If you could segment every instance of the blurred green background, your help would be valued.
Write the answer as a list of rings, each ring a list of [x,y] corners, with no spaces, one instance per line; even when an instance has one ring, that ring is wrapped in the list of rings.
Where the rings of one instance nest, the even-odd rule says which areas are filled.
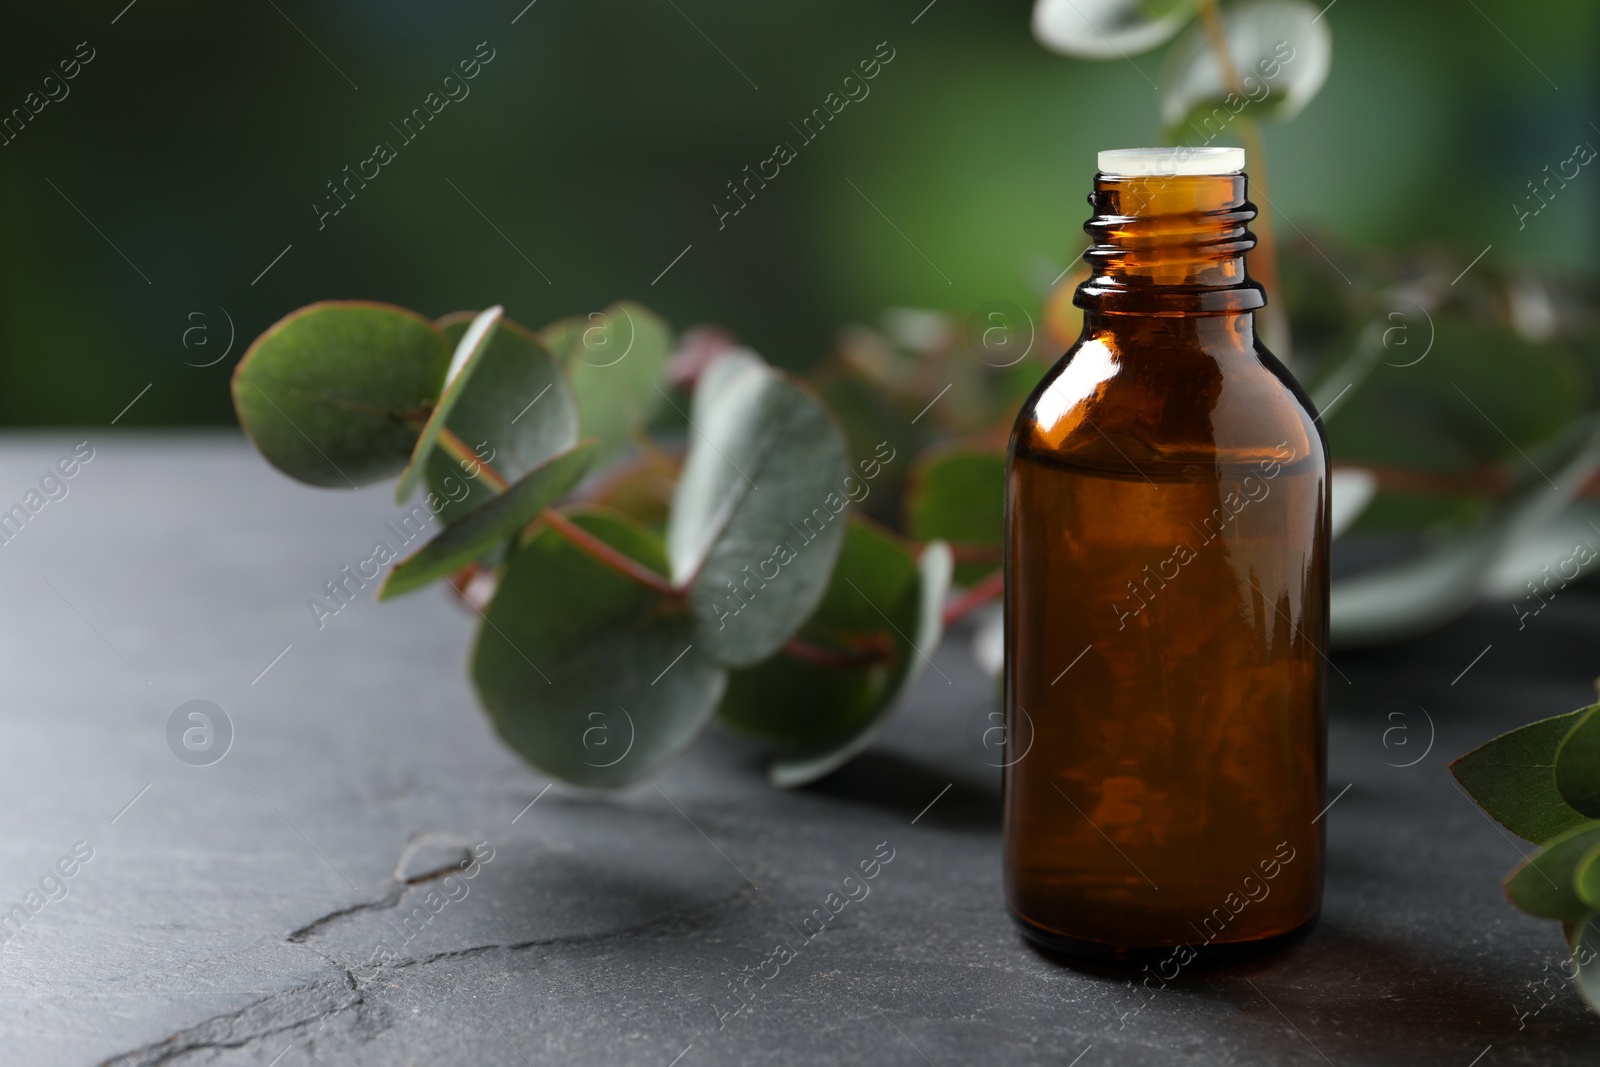
[[[1158,53],[1102,64],[1048,54],[1030,35],[1028,0],[734,3],[729,0],[415,2],[254,0],[225,5],[170,0],[100,0],[82,4],[10,6],[0,16],[0,109],[17,107],[84,41],[96,56],[1,152],[0,419],[7,425],[106,424],[148,383],[152,387],[118,424],[232,423],[227,374],[255,335],[290,309],[321,298],[388,299],[432,315],[499,302],[533,326],[630,296],[658,309],[676,326],[719,321],[777,363],[804,368],[828,353],[839,326],[897,304],[941,308],[959,315],[998,297],[1035,307],[1039,288],[1078,249],[1095,149],[1154,142]],[[1291,125],[1267,127],[1273,197],[1285,237],[1296,229],[1371,249],[1435,241],[1468,258],[1491,243],[1490,259],[1596,272],[1596,172],[1589,168],[1520,232],[1512,205],[1580,140],[1600,141],[1595,57],[1600,8],[1589,2],[1338,1],[1329,11],[1335,54],[1328,86]],[[496,58],[344,211],[319,230],[313,204],[393,130],[482,41]],[[801,146],[791,129],[883,41],[895,58],[814,142]],[[800,155],[720,231],[712,203],[783,140]]]

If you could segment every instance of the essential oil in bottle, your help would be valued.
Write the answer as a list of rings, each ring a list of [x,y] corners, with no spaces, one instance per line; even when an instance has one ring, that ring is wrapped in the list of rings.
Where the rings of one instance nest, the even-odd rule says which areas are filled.
[[[1256,338],[1253,312],[1266,304],[1263,290],[1245,271],[1245,253],[1254,246],[1243,149],[1182,147],[1101,152],[1091,200],[1089,277],[1075,292],[1083,317],[1082,335],[1036,387],[1015,423],[1007,465],[1005,710],[1009,743],[1022,755],[1004,770],[1004,862],[1009,909],[1030,939],[1071,956],[1131,962],[1268,947],[1308,930],[1321,910],[1326,742],[1323,693],[1328,601],[1328,472],[1325,440],[1307,394]]]

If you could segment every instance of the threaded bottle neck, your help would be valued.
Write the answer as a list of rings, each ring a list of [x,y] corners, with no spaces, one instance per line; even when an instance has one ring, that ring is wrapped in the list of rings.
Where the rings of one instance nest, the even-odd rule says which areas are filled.
[[[1247,180],[1243,174],[1131,176],[1099,173],[1089,203],[1096,214],[1083,226],[1093,243],[1084,256],[1092,275],[1075,290],[1074,303],[1086,310],[1108,314],[1169,315],[1241,312],[1265,306],[1264,291],[1246,272],[1245,255],[1256,243],[1248,225],[1258,211],[1246,198]]]

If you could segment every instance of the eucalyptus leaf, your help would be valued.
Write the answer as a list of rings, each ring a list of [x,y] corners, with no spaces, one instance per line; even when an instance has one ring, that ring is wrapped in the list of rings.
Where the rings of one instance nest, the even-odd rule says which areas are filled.
[[[1592,912],[1581,920],[1564,924],[1576,972],[1576,983],[1582,996],[1593,1010],[1600,1011],[1600,912]]]
[[[1032,27],[1035,38],[1044,46],[1062,54],[1084,59],[1110,59],[1125,58],[1155,48],[1173,37],[1193,15],[1198,3],[1193,0],[1036,0],[1032,16]]]
[[[895,625],[895,662],[880,691],[857,707],[861,710],[852,735],[839,742],[789,758],[780,758],[769,769],[769,781],[781,788],[792,788],[809,783],[830,774],[869,748],[881,734],[897,701],[908,691],[931,661],[943,633],[942,606],[951,581],[952,559],[948,546],[939,541],[925,545],[916,569],[916,580],[908,601],[895,606],[906,613]],[[888,605],[870,604],[874,609],[889,613]],[[855,591],[863,601],[868,599],[863,587]]]
[[[395,564],[380,589],[378,599],[388,599],[418,589],[505,545],[509,540],[580,481],[596,458],[599,442],[591,440],[550,459],[451,524],[414,554]]]
[[[992,679],[998,679],[1004,670],[1004,610],[1002,604],[991,604],[975,613],[969,645],[969,653],[974,663],[985,676]]]
[[[1333,584],[1330,599],[1330,643],[1336,647],[1353,647],[1392,642],[1421,634],[1466,609],[1477,600],[1478,584],[1508,541],[1503,521],[1491,521],[1472,532],[1404,563],[1366,572]]]
[[[842,550],[822,601],[794,638],[812,653],[807,655],[785,648],[763,663],[733,672],[718,714],[721,721],[758,740],[793,752],[834,748],[862,730],[893,695],[895,679],[904,673],[907,649],[901,647],[897,632],[913,634],[919,621],[918,572],[914,558],[897,536],[865,520],[851,517]],[[821,665],[814,658],[818,653],[840,658],[848,663]]]
[[[725,389],[732,383],[740,379],[746,371],[757,369],[771,370],[770,366],[754,351],[741,346],[726,348],[716,355],[702,371],[696,383],[693,405],[694,414],[698,416],[714,410],[719,406]]]
[[[1486,577],[1483,595],[1491,597],[1531,601],[1534,607],[1558,594],[1570,584],[1600,568],[1600,501],[1581,498],[1573,501],[1559,516],[1525,533],[1509,546]]]
[[[319,486],[355,487],[382,480],[404,469],[423,422],[440,393],[449,358],[444,339],[432,323],[410,311],[387,304],[351,301],[317,303],[293,312],[268,329],[250,347],[234,371],[231,390],[241,425],[268,461],[289,476]]]
[[[895,536],[858,518],[850,521],[841,555],[821,603],[794,638],[812,653],[806,656],[786,648],[760,664],[730,673],[728,689],[718,710],[719,720],[762,742],[790,751],[819,750],[838,746],[868,725],[892,692],[894,678],[905,664],[907,650],[897,647],[896,630],[913,633],[919,616],[918,577],[915,560]],[[847,665],[821,665],[812,658],[820,653],[852,661]]]
[[[915,404],[900,402],[859,375],[841,369],[835,364],[812,374],[808,379],[845,430],[848,455],[859,458],[873,455],[880,444],[890,449],[889,455],[896,457],[914,455],[925,443],[922,427],[910,424],[910,420],[927,404],[926,398]],[[890,462],[875,471],[870,491],[881,499],[898,497],[908,472],[909,463]]]
[[[504,310],[498,305],[479,313],[456,345],[446,376],[443,390],[415,443],[410,461],[400,477],[395,494],[396,500],[403,502],[409,497],[426,472],[428,459],[445,429],[455,406],[465,392],[497,331]]]
[[[965,586],[981,579],[999,568],[1004,541],[1005,453],[998,448],[966,444],[928,451],[914,463],[905,505],[908,531],[918,541],[940,539],[951,542],[954,552],[967,556],[989,554],[993,558],[962,561],[956,565],[955,580]]]
[[[1419,545],[1444,543],[1453,533],[1467,531],[1489,518],[1494,510],[1495,500],[1464,484],[1458,490],[1436,492],[1407,487],[1385,487],[1380,483],[1378,490],[1357,520],[1362,530],[1412,540]],[[1485,596],[1494,594],[1487,575],[1484,590]]]
[[[1334,584],[1329,602],[1332,644],[1348,646],[1387,642],[1418,634],[1458,614],[1476,600],[1492,568],[1511,545],[1560,515],[1600,463],[1600,421],[1590,416],[1568,428],[1559,452],[1560,466],[1527,473],[1519,487],[1476,527],[1400,564],[1367,572]]]
[[[1376,313],[1356,335],[1348,351],[1319,374],[1316,383],[1309,390],[1314,406],[1322,415],[1324,426],[1334,417],[1340,401],[1349,399],[1382,364],[1401,370],[1416,366],[1429,356],[1438,338],[1433,314],[1443,299],[1433,285],[1423,281],[1396,286],[1384,292]],[[1336,304],[1330,311],[1334,324],[1341,322],[1346,312]]]
[[[1378,489],[1378,479],[1371,471],[1355,467],[1336,467],[1330,474],[1329,485],[1330,503],[1329,533],[1331,538],[1337,538],[1352,525],[1371,502]]]
[[[512,319],[502,319],[473,374],[455,401],[445,426],[476,451],[506,480],[515,481],[577,442],[578,416],[572,393],[552,354],[537,335]],[[481,505],[496,492],[476,470],[436,448],[427,459],[428,485],[445,504],[440,514],[448,524]],[[437,323],[452,346],[458,345],[476,314],[465,312],[444,317]]]
[[[827,412],[809,391],[758,361],[742,360],[733,367],[720,367],[721,359],[707,368],[693,400],[692,436],[669,515],[666,541],[673,583],[687,589],[696,621],[696,644],[717,661],[729,667],[749,666],[768,658],[809,617],[824,594],[846,532],[844,487],[847,470],[843,437]]]
[[[1321,415],[1325,426],[1335,415],[1340,402],[1359,388],[1380,363],[1384,348],[1385,328],[1380,319],[1367,324],[1358,336],[1351,350],[1329,369],[1318,376],[1318,381],[1307,389],[1314,407]]]
[[[1347,367],[1328,375],[1317,392],[1334,392],[1355,384],[1325,420],[1331,451],[1344,463],[1475,476],[1499,461],[1527,470],[1524,454],[1554,438],[1586,409],[1589,386],[1583,366],[1571,353],[1555,345],[1531,342],[1509,329],[1455,312],[1436,311],[1427,322],[1418,322],[1414,306],[1402,312],[1409,341],[1402,347],[1391,344],[1363,380]]]
[[[1593,908],[1578,897],[1576,889],[1576,875],[1579,864],[1600,842],[1600,821],[1588,821],[1555,837],[1511,873],[1504,882],[1507,894],[1518,908],[1538,917],[1571,921],[1583,920]]]
[[[1490,817],[1525,839],[1540,843],[1582,824],[1586,817],[1568,804],[1556,786],[1555,766],[1558,749],[1569,731],[1591,708],[1540,720],[1498,736],[1451,762],[1450,770],[1467,793]]]
[[[1331,32],[1317,5],[1301,0],[1246,0],[1221,8],[1224,31],[1239,84],[1236,90],[1219,65],[1204,25],[1196,21],[1168,50],[1159,79],[1161,123],[1171,137],[1199,133],[1208,141],[1227,127],[1235,115],[1286,120],[1299,113],[1323,86],[1331,65]]]
[[[611,466],[582,494],[585,501],[621,512],[653,530],[660,531],[664,528],[675,486],[678,465],[671,456],[650,455],[637,457]]]
[[[589,315],[562,319],[543,328],[539,336],[560,361],[575,397],[582,434],[601,438],[608,453],[625,446],[631,435],[647,426],[666,398],[660,387],[672,348],[672,333],[664,321],[641,305],[623,300]]]
[[[1583,714],[1562,741],[1556,754],[1554,775],[1558,791],[1569,806],[1591,818],[1600,818],[1600,708],[1592,708]]]
[[[1578,897],[1591,908],[1600,907],[1600,843],[1597,843],[1582,856],[1576,866],[1574,874],[1574,888]],[[1594,921],[1592,915],[1587,921]]]
[[[640,779],[687,746],[709,721],[726,685],[726,673],[695,646],[695,621],[675,602],[595,560],[547,526],[511,555],[486,615],[473,658],[473,677],[481,700],[501,736],[527,760],[549,775],[584,787],[617,787]],[[630,520],[606,512],[577,512],[568,516],[575,525],[652,570],[666,567],[659,539]]]

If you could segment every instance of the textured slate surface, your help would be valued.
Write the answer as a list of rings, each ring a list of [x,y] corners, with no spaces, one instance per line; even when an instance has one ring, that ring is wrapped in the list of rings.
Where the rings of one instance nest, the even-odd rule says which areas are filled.
[[[278,477],[231,435],[119,435],[102,431],[0,439],[0,509],[20,500],[53,460],[87,438],[96,455],[0,552],[5,627],[0,656],[0,908],[19,902],[78,840],[95,853],[0,951],[0,1043],[6,1064],[672,1064],[925,1063],[1184,1064],[1592,1064],[1600,1027],[1558,977],[1559,931],[1511,910],[1496,884],[1518,852],[1451,784],[1444,762],[1500,729],[1588,701],[1600,596],[1568,589],[1520,632],[1507,605],[1487,605],[1451,629],[1404,648],[1337,657],[1329,794],[1351,786],[1327,815],[1331,853],[1326,914],[1315,935],[1282,957],[1242,969],[1200,972],[1151,995],[1116,977],[1069,970],[1027,949],[1005,918],[999,888],[997,774],[977,741],[992,692],[951,642],[875,750],[819,787],[783,795],[764,785],[758,751],[712,735],[653,782],[610,796],[553,787],[501,748],[475,704],[463,671],[473,620],[436,590],[382,606],[361,599],[317,629],[304,601],[368,551],[394,513],[385,491],[312,491]],[[167,746],[167,718],[192,699],[215,701],[235,727],[231,751],[211,766],[186,766]],[[442,906],[441,881],[397,882],[394,868],[417,833],[429,833],[401,873],[413,877],[485,840],[494,856]],[[812,941],[795,930],[859,862],[892,848],[893,861]],[[730,985],[761,967],[781,941],[795,953],[737,1015]],[[1551,976],[1540,997],[1524,985]]]

